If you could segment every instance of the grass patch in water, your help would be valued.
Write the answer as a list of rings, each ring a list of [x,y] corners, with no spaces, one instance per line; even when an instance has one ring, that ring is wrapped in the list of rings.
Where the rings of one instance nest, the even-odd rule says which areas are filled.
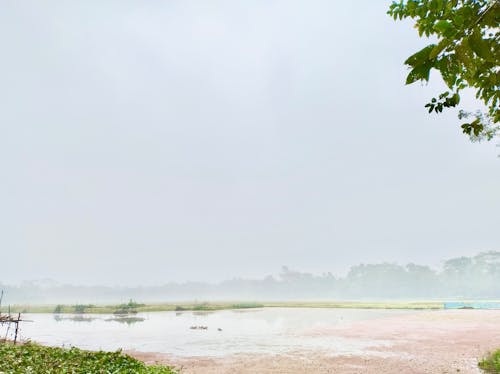
[[[106,374],[110,373],[123,374],[176,374],[171,368],[164,366],[148,366],[142,362],[120,352],[87,351],[76,348],[62,348],[48,347],[29,342],[29,343],[17,345],[8,342],[4,343],[0,343],[0,373],[19,374],[29,373],[36,374],[51,374],[66,373],[76,374],[85,373]]]
[[[261,308],[265,306],[264,304],[254,303],[236,303],[231,306],[232,309],[248,309],[257,308]]]

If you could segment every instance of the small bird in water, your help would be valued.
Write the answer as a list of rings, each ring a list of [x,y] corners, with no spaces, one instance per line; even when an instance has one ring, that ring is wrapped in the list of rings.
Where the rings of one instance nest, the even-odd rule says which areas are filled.
[[[216,329],[219,331],[222,331],[222,329],[220,328]]]

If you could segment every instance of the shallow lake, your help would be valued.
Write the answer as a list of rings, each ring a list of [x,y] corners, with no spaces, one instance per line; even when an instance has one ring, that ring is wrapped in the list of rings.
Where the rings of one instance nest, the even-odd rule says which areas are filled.
[[[382,324],[384,318],[398,315],[419,313],[415,311],[388,310],[336,309],[303,308],[261,308],[246,310],[228,310],[212,312],[164,312],[140,313],[130,318],[120,319],[113,315],[74,315],[26,314],[25,319],[32,320],[22,324],[22,338],[56,346],[75,346],[86,349],[95,349],[113,350],[120,349],[163,353],[183,357],[206,356],[219,356],[238,353],[284,353],[302,350],[323,350],[333,355],[368,352],[370,348],[387,344],[386,342],[343,338],[320,333],[325,329],[362,320],[379,319]],[[193,329],[194,326],[203,326],[207,329]]]

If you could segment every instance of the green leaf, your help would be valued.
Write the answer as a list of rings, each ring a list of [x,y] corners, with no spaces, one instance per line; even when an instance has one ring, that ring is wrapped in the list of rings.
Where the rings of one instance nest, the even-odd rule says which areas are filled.
[[[419,80],[423,80],[428,81],[429,79],[430,69],[432,68],[432,64],[431,63],[427,63],[422,65],[417,66],[411,70],[407,77],[406,82],[407,85],[415,82]]]
[[[469,45],[472,50],[480,57],[488,61],[494,61],[494,57],[493,57],[487,41],[482,38],[481,32],[476,29],[469,37]]]
[[[463,42],[459,44],[455,47],[455,54],[462,64],[463,64],[468,68],[470,68],[474,65],[472,60],[473,56],[473,52],[469,46],[469,38],[464,38]]]
[[[433,59],[437,57],[444,49],[448,47],[451,43],[449,40],[445,39],[444,39],[440,41],[439,44],[434,47],[429,54],[428,59]]]
[[[433,26],[434,30],[444,35],[444,33],[445,35],[448,31],[453,30],[453,25],[448,21],[444,20],[440,20]]]
[[[412,67],[416,67],[425,63],[429,60],[429,57],[432,51],[436,46],[436,44],[431,44],[409,57],[404,63]]]

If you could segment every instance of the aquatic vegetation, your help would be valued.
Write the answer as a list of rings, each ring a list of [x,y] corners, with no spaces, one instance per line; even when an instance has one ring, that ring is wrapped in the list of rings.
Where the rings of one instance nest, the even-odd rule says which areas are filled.
[[[19,374],[23,373],[42,374],[69,373],[89,373],[104,374],[113,373],[126,374],[130,373],[149,374],[176,374],[173,370],[165,366],[149,366],[140,361],[133,358],[118,351],[114,352],[107,352],[101,351],[95,352],[82,350],[74,347],[68,349],[64,348],[45,347],[34,343],[29,343],[18,345],[14,345],[10,343],[0,343],[0,373],[6,373]]]
[[[239,304],[234,304],[230,307],[233,309],[247,309],[256,308],[260,308],[264,307],[264,304],[256,303],[237,303]]]
[[[137,312],[137,308],[145,306],[145,304],[141,304],[134,301],[135,300],[130,299],[128,303],[124,304],[120,304],[117,308],[113,313],[116,314],[121,314],[125,315],[138,313]]]
[[[479,367],[488,373],[500,373],[500,349],[499,349],[481,361],[479,363]]]
[[[239,309],[243,310],[247,309],[273,307],[280,307],[291,308],[296,307],[303,308],[307,307],[318,308],[390,309],[405,309],[426,310],[443,309],[443,302],[435,301],[393,301],[389,302],[381,301],[327,301],[319,302],[311,301],[307,302],[301,301],[288,301],[284,302],[265,302],[261,303],[249,302],[221,302],[189,303],[183,304],[175,303],[147,304],[138,304],[139,306],[133,308],[133,312],[116,313],[121,307],[121,305],[93,305],[84,309],[84,314],[131,314],[149,312],[171,311],[182,312],[186,311],[203,312],[208,312],[220,310],[235,310]],[[10,307],[12,313],[22,312],[23,313],[51,313],[54,309],[54,305],[14,305]],[[75,314],[75,307],[70,305],[58,305],[59,314]]]
[[[81,314],[86,313],[87,309],[92,308],[95,306],[91,304],[77,304],[75,305],[74,306],[74,313],[76,313]],[[62,309],[60,305],[58,306],[60,307],[59,310],[61,310]]]

